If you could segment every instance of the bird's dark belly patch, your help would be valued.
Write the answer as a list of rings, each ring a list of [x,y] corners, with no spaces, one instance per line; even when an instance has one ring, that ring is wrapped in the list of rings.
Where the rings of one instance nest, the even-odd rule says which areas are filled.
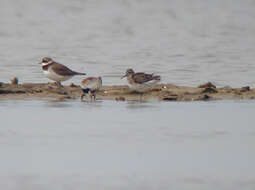
[[[89,93],[90,89],[88,88],[84,89],[82,89],[84,93]]]

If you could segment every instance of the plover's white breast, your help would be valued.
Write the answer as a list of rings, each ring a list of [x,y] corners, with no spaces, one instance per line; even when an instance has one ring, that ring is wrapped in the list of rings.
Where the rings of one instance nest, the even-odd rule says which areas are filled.
[[[73,76],[68,75],[68,76],[59,75],[52,70],[50,69],[48,70],[43,70],[43,72],[47,78],[48,78],[57,82],[65,81],[71,78]]]

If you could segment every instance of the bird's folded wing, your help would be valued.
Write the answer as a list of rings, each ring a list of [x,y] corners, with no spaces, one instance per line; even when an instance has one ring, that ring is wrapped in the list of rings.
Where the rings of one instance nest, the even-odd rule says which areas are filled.
[[[77,72],[75,72],[71,70],[67,67],[61,64],[57,63],[53,65],[52,66],[52,70],[54,70],[54,72],[60,75],[62,75],[71,76],[75,74]]]
[[[153,80],[153,75],[151,74],[139,73],[135,73],[133,76],[133,78],[136,83],[140,83],[140,84]]]

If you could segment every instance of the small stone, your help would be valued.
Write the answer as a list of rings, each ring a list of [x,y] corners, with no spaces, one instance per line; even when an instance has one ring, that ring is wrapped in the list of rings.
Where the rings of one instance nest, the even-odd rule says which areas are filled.
[[[166,101],[177,101],[177,97],[173,96],[174,97],[165,97],[161,100]]]
[[[203,100],[207,100],[210,99],[210,95],[209,97],[206,93],[203,97]]]
[[[225,93],[231,93],[233,90],[231,86],[223,86],[225,87],[221,88]]]
[[[115,100],[118,101],[125,101],[125,97],[119,96],[121,97],[116,97]]]
[[[203,84],[198,86],[198,88],[215,88],[217,87],[210,82]]]
[[[244,86],[246,87],[242,87],[240,91],[243,92],[245,92],[250,91],[250,87],[248,86]]]
[[[225,86],[221,89],[226,90],[232,90],[232,87],[230,86]]]
[[[205,88],[202,92],[203,93],[217,93],[218,92],[215,88],[209,87]]]
[[[210,99],[211,97],[209,95],[205,94],[206,95],[200,96],[199,97],[194,100],[196,101],[206,101]]]
[[[161,98],[161,100],[166,101],[177,101],[178,99],[178,95],[177,94],[165,93]]]

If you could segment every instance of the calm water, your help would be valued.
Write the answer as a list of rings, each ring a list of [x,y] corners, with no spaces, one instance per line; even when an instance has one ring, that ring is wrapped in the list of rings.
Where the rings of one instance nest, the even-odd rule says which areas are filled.
[[[0,189],[11,190],[50,189],[54,190],[75,189],[170,189],[255,189],[255,153],[254,149],[255,139],[254,119],[255,101],[234,102],[232,101],[183,103],[150,102],[146,103],[102,101],[91,103],[82,103],[78,101],[57,102],[51,101],[31,101],[12,100],[0,102]],[[91,0],[1,0],[0,8],[0,82],[8,82],[14,75],[22,82],[49,82],[44,76],[38,63],[43,56],[50,56],[74,70],[87,72],[89,76],[102,75],[104,84],[126,84],[126,80],[120,80],[120,76],[130,67],[138,71],[153,72],[162,75],[162,82],[180,85],[196,86],[210,80],[218,86],[230,85],[236,87],[247,85],[255,87],[254,73],[255,69],[255,0],[249,0],[132,0],[109,0],[105,1]],[[80,83],[81,77],[76,77],[64,83]]]
[[[107,101],[92,103],[81,103],[80,101],[64,102],[28,101],[5,101],[0,103],[1,124],[0,129],[0,187],[7,190],[20,189],[105,189],[199,189],[255,189],[255,153],[254,149],[255,139],[254,118],[255,102],[166,103],[152,102],[145,103],[129,102],[117,102]]]
[[[50,56],[76,70],[84,71],[91,75],[103,75],[105,84],[126,84],[125,80],[121,81],[120,76],[125,72],[126,68],[131,67],[138,71],[154,72],[161,75],[164,82],[182,85],[189,85],[196,86],[201,83],[211,81],[219,86],[230,85],[236,87],[247,85],[254,86],[255,82],[254,75],[255,45],[255,0],[192,0],[109,0],[105,1],[93,0],[3,0],[0,3],[0,81],[8,81],[12,77],[17,76],[21,82],[44,82],[49,81],[42,74],[40,66],[37,64],[43,56]],[[77,77],[65,83],[67,84],[71,82],[80,83],[81,78]]]

